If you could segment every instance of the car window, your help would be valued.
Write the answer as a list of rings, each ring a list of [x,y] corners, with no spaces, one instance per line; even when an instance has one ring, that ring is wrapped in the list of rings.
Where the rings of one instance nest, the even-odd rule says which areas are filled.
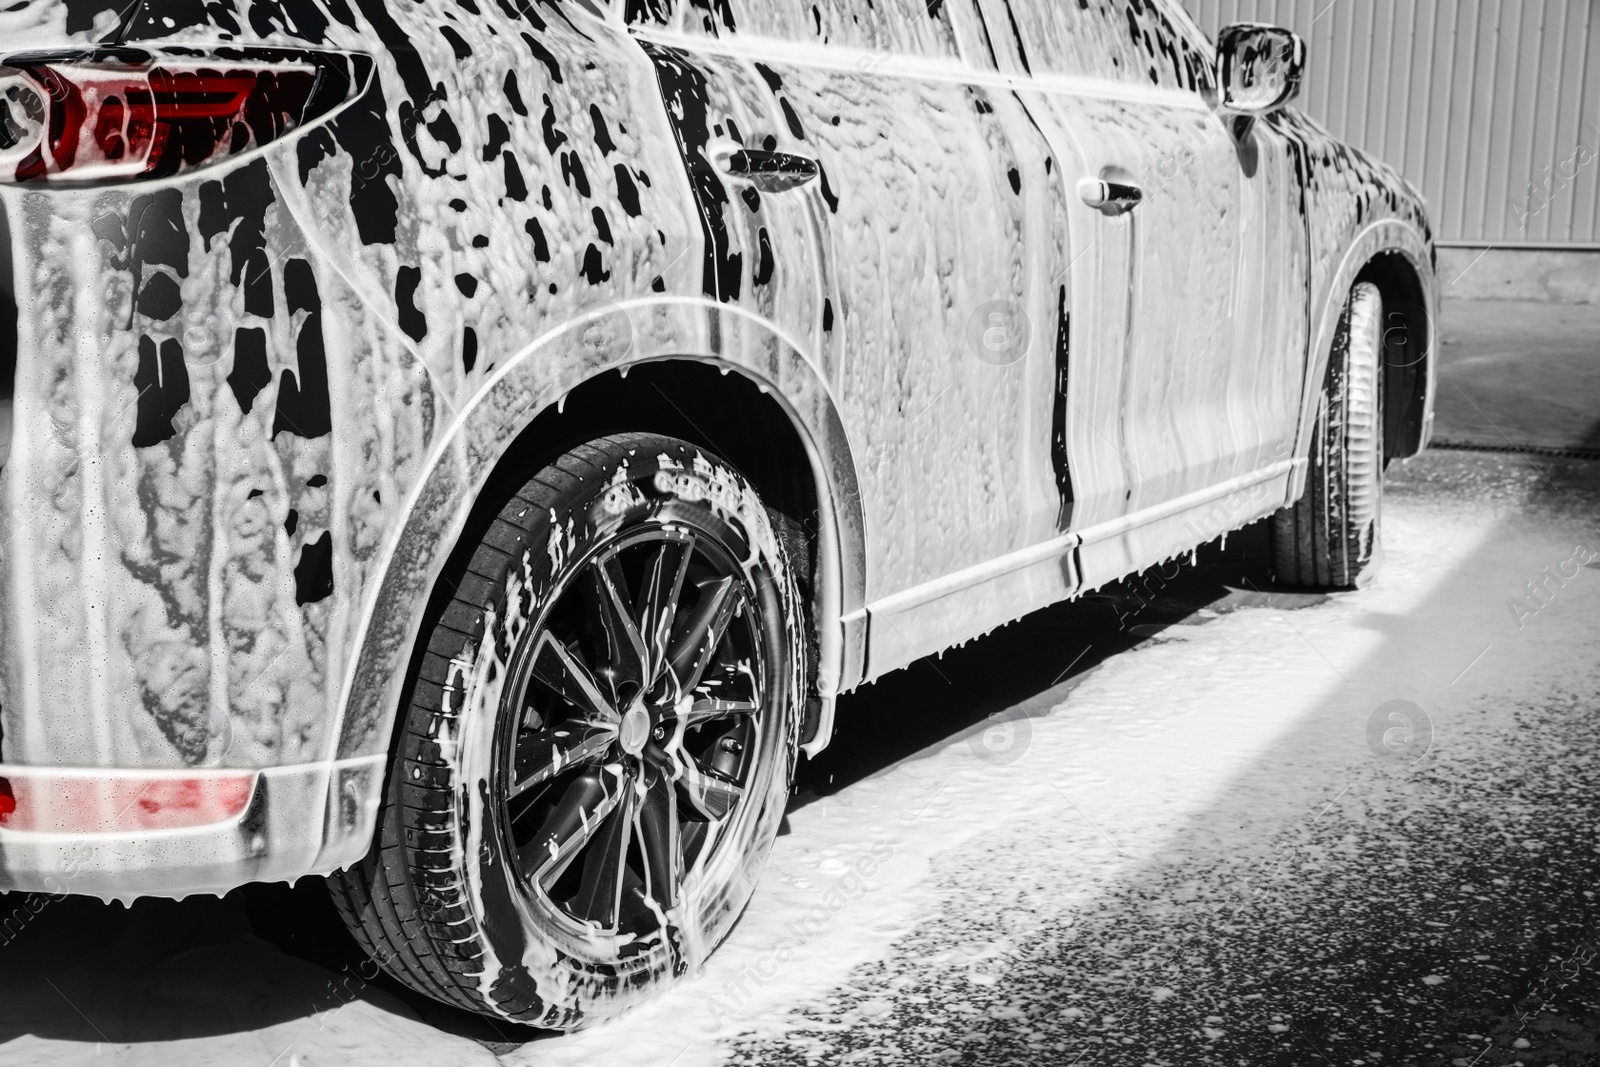
[[[1013,33],[1023,64],[1031,73],[1094,77],[1165,88],[1207,91],[1212,83],[1210,51],[1188,18],[1158,0],[981,0],[991,36],[997,32],[996,23]]]
[[[875,53],[947,59],[959,58],[958,48],[946,4],[918,0],[672,0],[627,0],[626,17],[631,24],[662,26],[687,33],[719,36],[761,37],[795,43],[830,45]]]

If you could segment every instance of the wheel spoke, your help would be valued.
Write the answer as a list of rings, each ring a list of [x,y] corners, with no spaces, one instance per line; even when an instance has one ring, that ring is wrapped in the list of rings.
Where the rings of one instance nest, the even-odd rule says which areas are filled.
[[[694,540],[693,535],[685,535],[683,539],[664,541],[646,572],[637,611],[647,656],[645,677],[654,683],[667,660],[671,628],[689,564],[693,556]]]
[[[532,872],[533,879],[546,888],[562,874],[575,856],[600,828],[619,802],[622,785],[611,775],[601,770],[595,770],[579,777],[571,783],[554,810],[531,840],[518,850],[518,858],[524,869]]]
[[[576,722],[571,729],[526,732],[518,738],[513,773],[521,776],[509,790],[507,800],[514,799],[534,787],[573,767],[592,763],[605,753],[615,739],[615,731]]]
[[[657,771],[653,774],[651,783],[642,800],[639,815],[640,840],[647,873],[647,892],[665,912],[675,906],[680,875],[679,828],[674,785],[669,777]]]
[[[638,808],[638,793],[632,781],[621,783],[621,795],[616,808],[596,835],[593,843],[584,855],[580,887],[569,905],[573,913],[597,923],[602,929],[614,928],[618,923],[624,882],[627,851],[634,834],[636,813]]]
[[[685,726],[694,727],[710,721],[751,713],[757,710],[757,706],[754,702],[742,700],[730,700],[714,698],[703,698],[694,700],[685,719]]]
[[[590,568],[590,610],[608,645],[609,666],[614,688],[630,682],[641,689],[645,683],[646,651],[643,639],[631,609],[626,580],[614,553],[608,552],[595,559]]]
[[[568,702],[588,713],[590,718],[598,722],[616,722],[621,718],[610,700],[602,691],[594,676],[564,643],[547,631],[540,634],[532,659],[532,675]]]
[[[720,820],[727,816],[744,794],[744,787],[732,780],[700,766],[694,760],[686,760],[683,775],[678,784],[682,787],[692,807],[706,818]]]
[[[724,577],[703,585],[701,599],[672,647],[669,666],[677,682],[679,694],[689,694],[697,686],[713,658],[739,601],[737,585],[732,577]]]

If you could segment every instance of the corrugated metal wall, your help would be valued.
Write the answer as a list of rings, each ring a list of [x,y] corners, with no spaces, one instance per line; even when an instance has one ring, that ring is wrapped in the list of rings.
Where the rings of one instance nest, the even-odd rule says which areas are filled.
[[[1298,105],[1340,137],[1394,164],[1427,195],[1441,243],[1600,248],[1600,0],[1186,0],[1189,10],[1209,35],[1232,21],[1260,21],[1286,26],[1306,38],[1310,55],[1308,78]]]

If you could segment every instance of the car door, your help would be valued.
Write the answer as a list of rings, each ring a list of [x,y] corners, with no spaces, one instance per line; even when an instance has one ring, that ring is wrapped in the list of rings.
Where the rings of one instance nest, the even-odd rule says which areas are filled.
[[[1083,537],[1079,557],[1086,585],[1097,585],[1186,549],[1281,504],[1296,423],[1304,341],[1304,229],[1288,211],[1286,158],[1262,141],[1269,133],[1236,128],[1212,107],[1211,53],[1181,10],[1169,4],[1056,3],[1045,0],[977,0],[994,43],[997,64],[1029,87],[1023,94],[1072,179],[1094,201],[1109,189],[1140,198],[1098,207],[1079,196],[1071,207],[1074,315],[1068,389],[1068,438],[1078,500],[1072,528]],[[1275,483],[1229,513],[1218,529],[1195,523],[1195,512],[1236,490],[1266,483]]]
[[[992,582],[997,560],[1055,537],[1070,490],[1065,467],[1052,461],[1057,339],[1065,314],[1065,187],[1052,172],[1048,146],[1010,92],[974,82],[966,60],[974,21],[922,0],[883,0],[870,6],[827,0],[801,6],[730,0],[712,12],[662,3],[630,15],[637,37],[658,61],[671,115],[707,144],[707,159],[754,148],[816,161],[818,178],[783,194],[762,194],[703,167],[702,205],[725,217],[782,199],[785,211],[806,212],[815,228],[820,286],[810,330],[795,326],[834,394],[858,463],[868,550],[869,676],[950,645],[1071,591],[1070,565],[1046,560],[1042,585],[1024,574],[1027,596]],[[746,280],[717,297],[747,303],[761,287],[751,267],[766,260],[759,231],[729,225],[719,257]],[[675,101],[676,86],[693,82],[693,101]]]

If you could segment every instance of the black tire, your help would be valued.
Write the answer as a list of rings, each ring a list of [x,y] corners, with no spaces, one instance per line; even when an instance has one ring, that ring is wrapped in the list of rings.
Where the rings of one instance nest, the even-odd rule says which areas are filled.
[[[1332,347],[1314,435],[1305,492],[1295,504],[1272,515],[1270,534],[1276,578],[1284,584],[1313,589],[1349,589],[1365,585],[1376,572],[1381,556],[1381,515],[1383,459],[1383,301],[1377,286],[1362,282],[1354,286],[1342,314]]]
[[[441,617],[419,637],[427,650],[404,709],[373,848],[362,864],[329,877],[336,904],[364,950],[397,979],[447,1004],[534,1025],[573,1029],[604,1019],[664,989],[720,943],[747,904],[783,814],[798,744],[806,663],[797,588],[772,515],[733,467],[693,445],[655,434],[610,436],[573,449],[525,483],[484,533],[463,573],[444,576],[456,589]]]

